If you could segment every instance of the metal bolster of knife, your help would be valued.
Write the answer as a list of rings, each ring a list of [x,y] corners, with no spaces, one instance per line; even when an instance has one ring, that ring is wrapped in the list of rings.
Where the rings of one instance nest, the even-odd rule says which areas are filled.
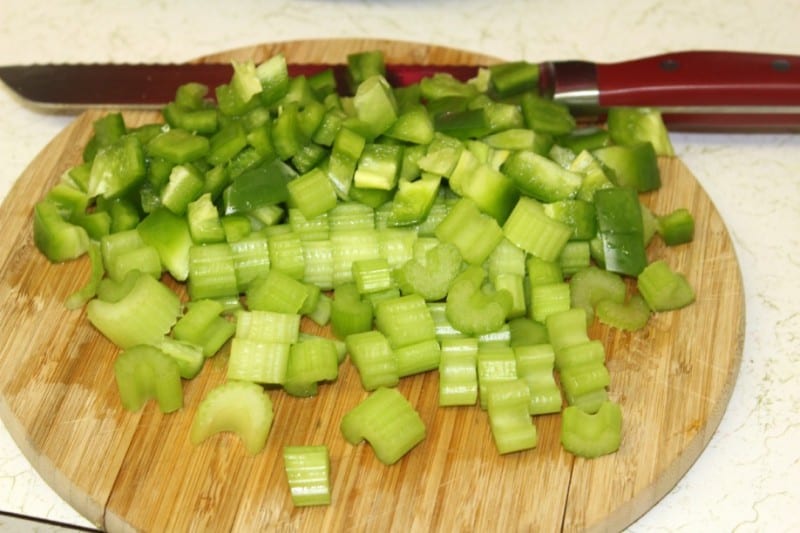
[[[568,106],[573,112],[585,117],[602,115],[603,110],[600,105],[600,93],[597,81],[595,64],[587,61],[567,61],[547,62],[542,64],[540,70],[540,91],[542,95]]]

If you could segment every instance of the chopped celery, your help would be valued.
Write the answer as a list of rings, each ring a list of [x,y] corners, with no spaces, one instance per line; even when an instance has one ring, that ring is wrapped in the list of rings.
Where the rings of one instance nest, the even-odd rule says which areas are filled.
[[[477,356],[478,350],[478,340],[474,337],[443,339],[441,343],[439,367],[439,406],[475,405],[478,395]]]
[[[492,434],[499,453],[504,454],[534,448],[538,442],[538,435],[529,413],[530,396],[529,387],[523,380],[515,379],[506,381],[494,382],[488,388],[488,395],[487,408]]]
[[[372,391],[380,387],[394,387],[399,381],[399,373],[396,359],[389,341],[385,335],[375,329],[363,332],[350,334],[346,337],[345,342],[352,361],[358,371],[364,390]]]
[[[234,432],[241,440],[248,453],[254,455],[260,452],[264,447],[271,428],[274,414],[271,399],[262,386],[253,383],[234,381],[227,381],[211,390],[199,403],[190,429],[190,439],[193,444],[198,445],[215,434],[223,432]]]
[[[483,287],[486,274],[481,267],[471,266],[455,278],[448,291],[445,308],[447,319],[457,330],[467,335],[479,335],[495,331],[501,327],[505,322],[513,304],[512,298],[509,292],[505,290],[501,290],[494,292],[485,291]]]
[[[293,505],[297,507],[302,507],[316,505],[327,505],[331,503],[330,469],[330,460],[328,448],[324,444],[314,446],[284,446],[283,451],[284,468],[286,473]]]
[[[636,331],[645,327],[650,317],[651,311],[648,305],[644,299],[640,294],[634,294],[629,298],[627,302],[621,303],[609,300],[603,300],[599,301],[596,307],[596,313],[600,321],[613,327],[629,331]]]
[[[155,398],[161,412],[168,413],[180,409],[183,405],[183,395],[179,365],[175,360],[156,347],[143,344],[127,347],[118,355],[114,363],[114,370],[116,382],[119,390],[121,403],[125,409],[132,411],[138,411],[148,399]]]
[[[169,332],[178,319],[180,312],[180,302],[178,296],[164,284],[148,275],[137,274],[128,292],[115,302],[104,301],[96,298],[88,302],[86,311],[89,321],[104,335],[115,344],[124,349],[140,344],[155,344]]]
[[[621,444],[622,416],[620,405],[606,400],[595,414],[590,414],[575,406],[566,407],[562,413],[561,442],[565,450],[575,455],[587,458],[591,458],[615,452]]]
[[[356,406],[345,414],[340,425],[343,436],[350,444],[357,444],[363,440],[368,441],[380,462],[389,465],[394,464],[424,439],[426,434],[426,428],[419,414],[404,396],[395,388],[379,387]]]
[[[638,287],[641,295],[653,311],[667,311],[681,308],[693,302],[695,298],[694,290],[686,278],[682,273],[674,271],[664,260],[656,260],[643,269],[638,278]]]

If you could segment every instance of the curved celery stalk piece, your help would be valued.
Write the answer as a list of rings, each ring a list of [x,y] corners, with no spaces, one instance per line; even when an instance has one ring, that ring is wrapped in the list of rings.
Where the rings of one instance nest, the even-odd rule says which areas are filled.
[[[238,435],[247,451],[254,456],[264,448],[272,423],[274,414],[270,397],[261,386],[253,383],[234,381],[228,381],[211,390],[199,403],[190,431],[191,444],[198,445],[213,435],[223,432],[232,432]]]
[[[622,414],[620,405],[606,400],[595,414],[590,414],[575,406],[566,407],[562,414],[561,443],[565,450],[575,455],[587,458],[592,458],[618,451],[621,442]]]
[[[105,273],[99,244],[95,241],[92,241],[87,249],[91,265],[91,270],[90,279],[78,290],[69,296],[66,302],[67,309],[76,309],[81,307],[91,299],[96,296],[98,287]]]
[[[481,267],[471,266],[457,277],[452,284],[447,296],[445,311],[447,319],[453,327],[465,334],[470,336],[490,333],[498,330],[505,322],[513,302],[511,296],[508,291],[502,290],[492,293],[486,292],[481,288],[486,274]]]
[[[628,301],[623,303],[607,300],[602,300],[597,304],[596,313],[600,321],[606,324],[619,329],[630,331],[636,331],[644,328],[649,320],[651,311],[644,299],[640,294],[633,294]]]
[[[652,310],[657,312],[677,309],[688,305],[694,301],[695,297],[694,290],[684,275],[675,271],[663,260],[658,260],[651,263],[639,274],[637,279],[639,292]]]
[[[161,412],[166,413],[176,411],[183,406],[182,386],[179,366],[177,362],[158,348],[147,345],[136,345],[121,352],[114,363],[115,378],[119,390],[121,403],[126,410],[133,411],[138,411],[149,399],[154,398],[158,403]]]
[[[345,342],[352,361],[358,371],[364,390],[372,391],[380,387],[394,387],[399,381],[399,374],[396,360],[388,339],[379,330],[371,330],[346,336]]]
[[[516,379],[507,381],[492,383],[488,389],[488,403],[487,408],[492,434],[499,453],[504,454],[534,448],[538,442],[537,430],[531,419],[529,411],[530,395],[528,386],[523,380]]]
[[[416,259],[411,259],[395,271],[395,277],[401,290],[405,294],[418,294],[428,301],[435,301],[443,299],[447,294],[450,284],[455,278],[461,269],[462,261],[461,255],[456,246],[450,243],[440,242],[425,253],[425,259],[424,264]]]
[[[340,426],[343,436],[350,444],[357,444],[364,440],[368,441],[380,461],[387,465],[394,464],[425,438],[426,428],[419,414],[403,395],[395,388],[380,387],[343,416]]]
[[[591,322],[595,315],[595,309],[598,303],[603,300],[621,303],[625,300],[627,289],[624,281],[620,275],[594,266],[591,266],[580,270],[571,276],[569,281],[571,306],[583,308],[587,316],[587,324]]]
[[[124,349],[140,344],[156,344],[166,335],[177,321],[180,314],[181,306],[178,296],[164,284],[148,275],[138,274],[129,292],[116,302],[108,302],[96,298],[87,304],[87,315],[90,322],[113,343]]]

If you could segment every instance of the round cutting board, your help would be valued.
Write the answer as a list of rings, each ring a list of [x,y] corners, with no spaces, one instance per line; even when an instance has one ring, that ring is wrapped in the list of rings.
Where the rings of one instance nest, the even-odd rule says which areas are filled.
[[[428,429],[427,438],[396,464],[388,467],[378,462],[368,445],[348,445],[338,431],[342,416],[365,396],[354,368],[346,361],[336,382],[322,385],[316,398],[298,399],[272,390],[275,418],[265,450],[251,457],[233,434],[220,434],[195,447],[188,442],[189,429],[198,401],[225,377],[225,352],[210,360],[198,378],[185,383],[185,409],[163,416],[152,402],[137,414],[124,411],[120,405],[111,367],[117,350],[89,325],[83,310],[67,311],[63,301],[88,278],[88,259],[52,266],[37,251],[32,242],[32,205],[78,160],[99,111],[83,113],[42,151],[18,180],[0,210],[0,226],[6,236],[0,246],[0,416],[18,444],[40,474],[67,501],[99,527],[112,531],[254,530],[313,531],[619,530],[632,522],[669,491],[703,450],[722,417],[737,375],[743,343],[744,319],[742,282],[732,242],[719,213],[689,170],[677,158],[660,160],[664,186],[644,199],[656,214],[687,206],[696,219],[696,238],[689,244],[666,249],[656,238],[649,251],[651,259],[662,258],[687,276],[699,295],[695,304],[681,311],[658,314],[641,333],[625,333],[593,324],[590,335],[604,342],[611,377],[610,396],[621,404],[624,415],[622,446],[617,453],[589,461],[565,453],[559,444],[560,415],[535,417],[540,442],[534,450],[501,456],[495,449],[485,412],[476,407],[438,408],[437,372],[403,379],[398,387],[420,413]],[[262,60],[280,51],[292,62],[341,62],[353,51],[381,49],[389,62],[486,64],[494,59],[473,53],[420,44],[374,40],[320,40],[269,44],[218,54],[205,60],[246,59]],[[332,458],[332,504],[321,507],[293,509],[283,468],[283,445],[327,444]],[[131,126],[158,119],[158,114],[138,111],[123,114]]]

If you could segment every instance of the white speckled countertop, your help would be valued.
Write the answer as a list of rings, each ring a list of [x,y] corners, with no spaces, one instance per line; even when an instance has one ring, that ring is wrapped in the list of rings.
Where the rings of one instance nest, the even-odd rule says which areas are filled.
[[[0,4],[0,64],[73,61],[181,61],[212,52],[269,41],[319,37],[374,37],[426,42],[469,49],[509,59],[586,59],[608,61],[683,49],[729,49],[800,54],[800,6],[796,0],[766,0],[669,2],[662,0],[568,0],[548,3],[535,0],[228,0],[222,3],[203,0],[59,0],[54,2],[3,0]],[[746,335],[740,375],[725,415],[708,447],[675,489],[631,527],[629,531],[800,531],[800,314],[800,135],[748,135],[674,134],[675,149],[711,196],[730,229],[741,266],[746,296]],[[4,427],[0,423],[0,529],[55,530],[53,525],[20,521],[9,515],[23,515],[83,527],[92,526],[51,490],[30,465]],[[74,117],[40,114],[22,106],[5,87],[0,87],[0,201],[29,162]]]

